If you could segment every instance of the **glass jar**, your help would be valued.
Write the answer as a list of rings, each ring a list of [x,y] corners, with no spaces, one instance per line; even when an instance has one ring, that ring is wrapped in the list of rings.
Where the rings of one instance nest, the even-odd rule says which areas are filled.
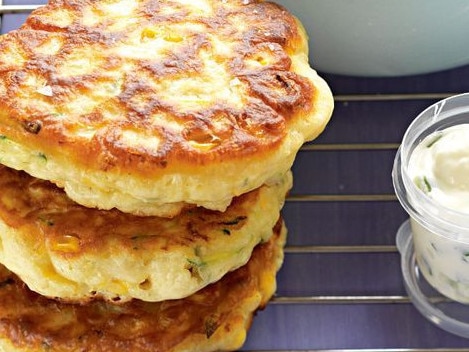
[[[409,220],[404,223],[398,231],[397,240],[398,249],[401,253],[401,261],[405,284],[410,297],[419,310],[436,324],[449,331],[469,338],[469,213],[463,213],[442,205],[422,191],[409,173],[409,164],[413,151],[427,136],[452,126],[469,123],[469,93],[450,97],[433,104],[417,116],[407,129],[395,158],[392,174],[393,183],[396,195],[401,204],[409,215]]]

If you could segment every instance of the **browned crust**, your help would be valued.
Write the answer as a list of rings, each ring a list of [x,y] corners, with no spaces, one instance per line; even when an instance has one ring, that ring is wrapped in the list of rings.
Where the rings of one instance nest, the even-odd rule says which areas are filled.
[[[225,212],[214,211],[199,207],[190,207],[174,218],[164,218],[153,216],[140,216],[124,213],[114,209],[107,211],[84,207],[70,200],[63,191],[50,182],[34,178],[23,172],[10,169],[0,165],[0,188],[2,192],[0,199],[0,219],[9,227],[19,231],[32,246],[36,243],[46,243],[55,255],[70,259],[93,253],[97,256],[110,243],[117,247],[131,249],[138,255],[139,251],[152,253],[161,252],[168,252],[175,248],[185,248],[190,249],[196,245],[206,245],[220,237],[229,238],[231,232],[242,227],[250,215],[249,211],[259,196],[259,188],[235,198]],[[59,244],[73,239],[76,243],[73,250],[63,250]]]
[[[89,28],[82,23],[84,9],[94,2],[83,0],[66,1],[52,0],[48,5],[35,11],[21,28],[0,38],[0,52],[6,52],[13,46],[28,62],[21,67],[11,67],[11,55],[0,55],[0,80],[6,89],[0,88],[0,134],[29,147],[49,154],[63,157],[87,169],[129,171],[146,175],[159,172],[163,168],[177,165],[181,168],[249,157],[261,157],[273,152],[286,136],[293,121],[314,111],[313,103],[316,92],[311,82],[291,70],[290,56],[306,43],[294,18],[278,5],[261,1],[229,1],[230,7],[222,1],[211,1],[215,13],[210,17],[191,17],[191,22],[203,25],[204,31],[192,35],[183,46],[171,53],[163,60],[132,60],[133,70],[124,73],[119,95],[106,97],[91,113],[82,114],[78,111],[67,111],[67,104],[77,96],[93,96],[95,84],[110,83],[105,72],[118,70],[127,59],[115,55],[98,57],[106,49],[120,46],[128,35],[125,31],[108,32],[111,20]],[[200,74],[203,64],[200,60],[200,51],[211,47],[209,35],[216,35],[235,44],[232,55],[215,59],[225,62],[226,70],[248,87],[242,109],[221,102],[189,111],[182,111],[176,106],[158,98],[158,93],[148,81],[149,77],[156,82]],[[152,24],[173,24],[187,21],[187,12],[169,1],[142,0],[137,11],[140,27]],[[101,68],[83,76],[59,77],[58,65],[66,59],[67,55],[77,48],[93,49]],[[163,141],[156,149],[130,146],[122,141],[122,132],[128,129],[137,130],[148,136],[157,136]],[[44,78],[53,91],[52,97],[25,91],[25,78],[32,72]],[[185,126],[182,133],[176,133],[164,126],[152,124],[151,117],[156,114],[162,114],[172,121]],[[246,61],[267,50],[274,59],[265,67],[253,69],[246,66]],[[62,49],[55,55],[38,53],[37,48],[52,36],[62,43]],[[65,29],[49,18],[57,10],[66,10],[73,20]],[[99,132],[90,140],[79,138],[74,132],[77,126],[94,126]],[[209,149],[194,149],[189,144],[189,140],[203,143],[215,141]],[[164,15],[162,8],[175,5],[176,12]],[[112,121],[103,121],[104,112],[117,117]],[[215,125],[221,119],[226,122],[221,129]],[[238,30],[236,23],[243,23],[245,30]]]
[[[279,220],[270,241],[257,247],[248,263],[243,267],[226,275],[222,280],[205,288],[186,299],[153,303],[134,301],[119,305],[101,302],[94,302],[83,305],[65,304],[45,298],[28,290],[20,280],[0,265],[0,338],[8,340],[19,351],[46,351],[50,352],[63,351],[113,352],[120,351],[172,351],[184,348],[191,350],[209,350],[209,343],[216,344],[231,338],[230,334],[234,334],[249,327],[254,311],[266,304],[275,289],[275,275],[281,262],[284,239],[281,235],[282,222]],[[265,277],[269,277],[270,283],[266,288]]]

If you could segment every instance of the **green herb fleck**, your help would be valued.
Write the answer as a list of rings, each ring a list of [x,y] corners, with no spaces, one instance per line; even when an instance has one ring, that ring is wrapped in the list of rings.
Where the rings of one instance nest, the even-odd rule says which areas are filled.
[[[48,158],[47,160],[47,157],[44,153],[40,152],[37,154],[37,156],[47,162]]]
[[[207,264],[207,263],[203,261],[199,258],[195,259],[191,259],[187,258],[188,265],[187,265],[186,269],[190,272],[191,276],[199,280],[202,280],[201,271]]]
[[[229,229],[225,228],[223,228],[222,231],[224,235],[229,235],[227,236],[231,235],[231,231]]]
[[[190,266],[196,267],[198,268],[202,267],[206,265],[206,263],[199,259],[191,259],[187,258],[187,260]]]
[[[54,226],[54,224],[53,220],[48,219],[43,216],[39,216],[38,220],[48,226]]]
[[[4,135],[0,134],[0,140],[5,140],[8,138]]]
[[[141,248],[142,242],[153,237],[151,234],[135,234],[134,236],[130,237],[130,239],[132,242],[133,250],[138,250]]]
[[[213,335],[219,326],[220,324],[214,319],[210,317],[205,321],[205,323],[204,325],[206,337],[209,338]]]
[[[200,258],[203,255],[201,246],[197,246],[194,248],[194,252],[195,256]]]
[[[419,259],[417,259],[419,263],[422,267],[423,270],[425,268],[427,272],[430,276],[433,276],[433,272],[431,267],[425,257],[421,257],[419,261]]]
[[[137,234],[133,236],[130,239],[133,241],[146,239],[151,237],[151,235],[145,234]]]
[[[427,148],[430,148],[443,137],[443,133],[441,132],[439,133],[438,133],[432,141],[431,140],[427,146]]]
[[[464,254],[463,252],[463,261],[468,262],[469,262],[469,252],[465,252]]]
[[[450,286],[451,287],[455,290],[459,290],[460,282],[457,280],[452,279],[447,277],[446,280],[447,278],[448,283]]]
[[[421,177],[423,178],[416,178],[414,182],[415,182],[416,186],[426,194],[432,191],[432,187],[426,176]]]
[[[236,225],[240,223],[242,221],[248,218],[246,217],[248,216],[238,216],[232,220],[227,221],[223,222],[221,222],[221,224],[226,225]]]
[[[431,192],[432,188],[427,178],[424,175],[423,179],[425,186],[426,190],[429,192]]]

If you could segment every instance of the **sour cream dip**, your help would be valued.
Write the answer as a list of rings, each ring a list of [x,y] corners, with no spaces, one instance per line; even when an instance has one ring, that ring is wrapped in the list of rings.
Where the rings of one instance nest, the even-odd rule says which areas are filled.
[[[399,202],[409,215],[410,226],[404,227],[411,238],[411,254],[401,258],[414,258],[418,268],[419,278],[423,277],[433,288],[448,298],[464,304],[469,304],[469,93],[464,93],[441,100],[428,107],[415,118],[406,130],[394,161],[392,176],[394,189]],[[418,297],[415,288],[411,295]],[[398,230],[398,235],[405,233]],[[414,287],[408,284],[405,288]],[[421,296],[418,302],[423,302]]]
[[[425,137],[414,149],[410,156],[407,167],[408,175],[417,188],[426,196],[440,206],[455,212],[454,222],[466,213],[469,218],[469,123],[455,125],[434,132]],[[450,236],[443,235],[438,231],[411,217],[411,225],[417,262],[422,273],[428,282],[441,293],[454,300],[464,303],[469,303],[469,240],[465,235],[460,235],[457,231]],[[444,220],[450,223],[452,222],[451,212],[445,214]],[[434,216],[440,216],[437,212]]]
[[[469,218],[469,123],[456,125],[432,133],[422,140],[414,149],[409,159],[408,170],[409,176],[419,190],[440,205],[459,213],[465,213]],[[422,273],[429,283],[443,294],[459,302],[469,303],[469,244],[459,239],[457,235],[450,239],[426,228],[419,222],[411,218],[411,225],[417,262]]]
[[[442,205],[453,210],[469,214],[469,124],[460,124],[438,131],[434,132],[428,136],[414,149],[409,160],[408,171],[416,186],[437,202]]]

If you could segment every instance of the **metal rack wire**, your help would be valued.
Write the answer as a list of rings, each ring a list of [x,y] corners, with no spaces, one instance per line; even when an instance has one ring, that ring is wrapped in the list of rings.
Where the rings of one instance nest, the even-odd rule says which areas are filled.
[[[409,296],[400,294],[394,295],[359,295],[351,293],[336,295],[279,295],[273,298],[270,304],[275,306],[282,305],[288,306],[295,305],[361,305],[374,304],[397,305],[410,305]],[[309,244],[288,244],[285,250],[287,262],[293,255],[331,254],[356,255],[369,254],[397,253],[397,247],[391,244],[361,245],[335,244],[331,245],[317,245]],[[390,193],[376,194],[303,194],[293,194],[288,198],[287,202],[307,203],[350,202],[397,202],[395,195]],[[325,143],[307,144],[302,148],[302,152],[350,152],[359,153],[365,151],[396,151],[399,145],[397,141],[381,143]],[[442,93],[385,94],[335,95],[335,103],[358,102],[368,102],[418,100],[435,100],[447,97],[455,93]],[[380,351],[393,352],[438,352],[442,351],[453,352],[469,351],[469,348],[414,348],[340,349],[339,351],[358,352]],[[0,27],[3,15],[10,14],[27,13],[42,5],[33,4],[17,5],[2,5],[4,1],[0,0]],[[334,352],[339,350],[333,349],[301,349],[302,352]],[[265,352],[297,352],[301,350],[261,350]]]
[[[408,295],[394,295],[390,294],[384,295],[345,295],[280,296],[276,296],[270,304],[301,305],[369,305],[382,304],[391,306],[400,305],[413,305]],[[285,248],[286,258],[299,253],[306,254],[337,254],[348,255],[352,254],[391,253],[399,253],[395,245],[346,245],[336,244],[334,245],[297,245],[293,246],[289,245]],[[394,193],[384,194],[303,194],[290,196],[286,201],[303,202],[318,202],[322,203],[333,202],[398,202]],[[378,151],[388,150],[396,153],[400,143],[390,143],[333,143],[305,145],[301,150],[318,152],[325,151],[358,153],[371,150]],[[365,102],[415,100],[438,100],[443,99],[456,93],[434,93],[430,94],[345,95],[335,96],[335,103],[357,101]],[[350,349],[322,349],[300,350],[304,352],[333,352],[337,351],[358,352],[367,352],[371,351],[382,352],[438,352],[443,351],[454,352],[469,351],[467,347],[457,348],[416,348],[396,348]],[[301,351],[299,350],[292,350],[288,352]],[[433,299],[438,300],[440,296]]]
[[[369,304],[384,303],[388,304],[405,303],[407,304],[411,302],[408,296],[401,295],[357,296],[349,295],[337,296],[325,295],[323,296],[291,297],[280,296],[272,299],[272,304],[322,304]],[[294,246],[287,245],[285,249],[285,254],[310,253],[334,253],[338,254],[363,253],[398,253],[396,245],[354,245],[312,246],[308,245]],[[397,202],[397,196],[393,193],[391,194],[353,194],[349,195],[339,194],[328,194],[324,195],[312,194],[304,194],[289,196],[286,201],[306,202]],[[402,94],[336,95],[334,98],[335,103],[359,101],[363,102],[380,101],[419,100],[423,99],[434,100],[444,99],[456,93],[433,93],[431,94]],[[366,150],[391,150],[396,153],[400,143],[354,143],[336,144],[328,143],[326,144],[313,144],[305,145],[300,149],[303,151],[349,151],[360,152]],[[412,349],[408,351],[419,351]]]
[[[0,1],[0,15],[6,14],[17,13],[22,13],[29,12],[43,5],[3,5],[2,2],[4,1]]]
[[[403,306],[413,306],[410,297],[405,294],[361,295],[347,293],[338,295],[325,294],[304,296],[282,295],[274,298],[270,304],[277,305],[327,305],[344,306],[385,305],[390,307]],[[331,245],[287,245],[285,250],[287,262],[296,254],[319,255],[337,254],[345,256],[354,255],[384,254],[389,253],[399,256],[396,245],[385,244],[349,245],[338,243]],[[290,196],[286,202],[317,203],[355,203],[392,202],[397,203],[397,199],[394,193],[370,194],[366,193],[352,194],[314,194],[303,193]],[[454,92],[449,93],[442,92],[436,93],[375,94],[335,95],[336,104],[340,103],[361,102],[361,103],[414,101],[419,100],[428,101],[428,105],[437,100],[443,99],[458,93]],[[399,140],[380,143],[339,143],[334,142],[308,144],[301,148],[303,152],[361,153],[365,151],[389,151],[395,154],[399,146]],[[469,351],[467,347],[455,348],[421,348],[417,347],[405,348],[389,348],[357,349],[352,348],[332,349],[315,349],[287,350],[291,352],[297,351],[308,352],[333,352],[337,351],[360,352],[374,351],[381,352],[410,352]],[[433,297],[435,301],[441,300],[441,297]],[[278,352],[282,350],[275,350],[271,352]]]

